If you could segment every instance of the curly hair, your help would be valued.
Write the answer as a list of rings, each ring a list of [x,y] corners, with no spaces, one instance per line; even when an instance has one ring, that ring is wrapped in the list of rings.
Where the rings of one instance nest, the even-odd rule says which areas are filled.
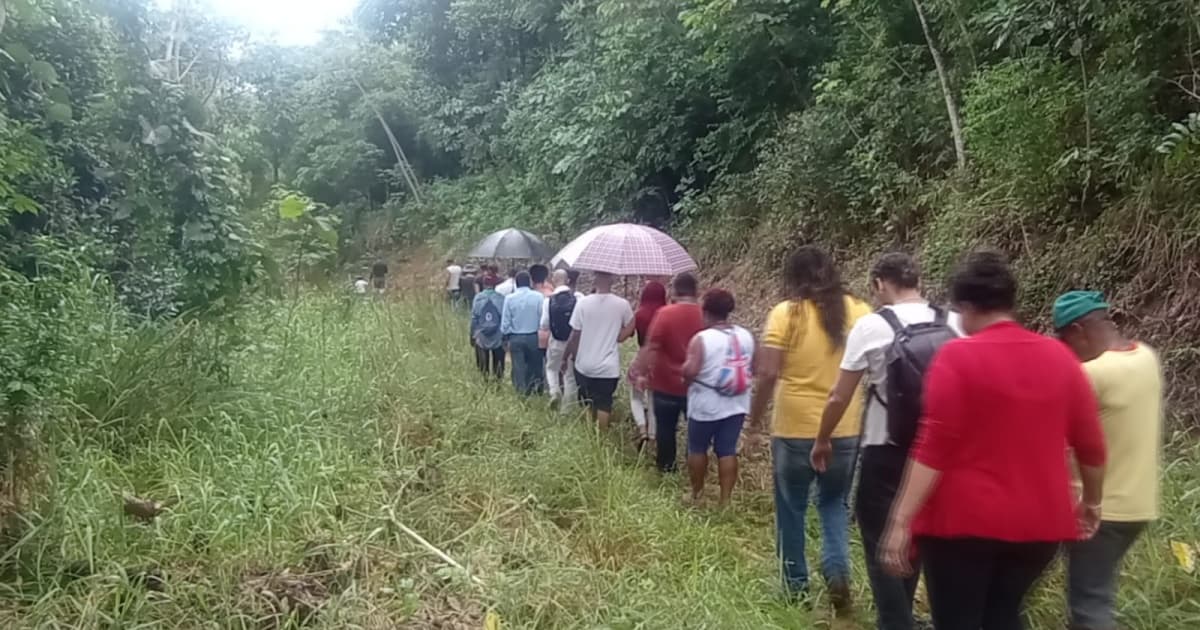
[[[827,252],[815,246],[807,245],[799,248],[789,257],[784,270],[785,287],[789,298],[793,301],[792,308],[797,311],[804,300],[812,301],[820,316],[822,327],[835,350],[843,347],[846,335],[845,326],[847,318],[846,291],[839,272]]]
[[[732,293],[724,289],[718,288],[712,288],[705,292],[702,301],[702,310],[716,319],[722,321],[726,320],[736,307],[736,302]]]

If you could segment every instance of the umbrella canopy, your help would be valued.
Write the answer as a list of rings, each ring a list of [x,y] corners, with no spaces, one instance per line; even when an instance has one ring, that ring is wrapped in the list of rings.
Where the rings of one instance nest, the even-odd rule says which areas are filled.
[[[642,225],[623,223],[601,226],[590,230],[570,243],[558,253],[552,261],[555,266],[563,264],[575,269],[605,272],[620,275],[644,275],[669,276],[696,269],[697,265],[684,249],[674,240],[658,230]]]
[[[482,239],[470,252],[468,256],[473,258],[500,259],[530,259],[541,260],[550,255],[550,248],[539,238],[522,230],[510,228],[493,233]]]

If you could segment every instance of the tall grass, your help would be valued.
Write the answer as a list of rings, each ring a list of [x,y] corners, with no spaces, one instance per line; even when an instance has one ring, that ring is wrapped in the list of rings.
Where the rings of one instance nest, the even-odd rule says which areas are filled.
[[[491,610],[510,628],[809,628],[829,625],[825,613],[785,603],[777,593],[769,496],[763,491],[763,460],[754,457],[734,509],[724,514],[682,508],[680,478],[659,479],[623,444],[475,375],[460,318],[433,303],[384,303],[307,295],[291,306],[267,305],[243,323],[244,344],[223,359],[224,370],[215,376],[199,356],[212,346],[203,327],[138,330],[93,355],[94,369],[76,384],[75,412],[56,430],[46,495],[22,515],[23,528],[0,553],[7,576],[0,592],[0,627],[151,627],[480,628]],[[1200,448],[1179,436],[1164,498],[1168,515],[1139,544],[1126,567],[1121,613],[1131,628],[1177,628],[1200,624],[1200,586],[1171,560],[1167,540],[1200,541]],[[178,502],[150,523],[137,522],[121,512],[122,494]],[[1060,627],[1062,599],[1052,584],[1033,598],[1035,626]],[[870,618],[861,567],[855,567],[864,628]],[[419,536],[466,569],[458,569],[413,538]]]

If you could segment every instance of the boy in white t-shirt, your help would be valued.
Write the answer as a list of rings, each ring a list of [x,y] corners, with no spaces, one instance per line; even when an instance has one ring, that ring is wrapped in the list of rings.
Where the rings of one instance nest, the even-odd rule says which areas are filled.
[[[463,267],[457,264],[453,258],[447,259],[447,266],[445,270],[446,276],[446,288],[448,299],[451,304],[457,304],[461,297],[461,290],[460,283],[463,273]]]
[[[811,455],[813,467],[820,472],[828,466],[832,453],[830,438],[852,398],[860,394],[859,387],[865,374],[869,388],[861,446],[862,460],[855,509],[877,612],[877,627],[881,630],[911,630],[914,626],[912,603],[917,583],[917,572],[907,579],[888,575],[878,562],[876,551],[885,528],[892,502],[901,483],[908,450],[889,439],[886,388],[888,354],[897,333],[881,312],[887,308],[901,327],[934,322],[938,312],[921,295],[919,269],[911,256],[903,253],[890,253],[882,256],[873,267],[870,278],[877,302],[882,305],[880,311],[863,317],[857,321],[847,337],[840,373],[823,413],[821,427]],[[958,314],[948,313],[945,323],[958,334],[962,334]]]
[[[573,359],[580,400],[587,406],[600,429],[607,429],[613,406],[613,399],[621,372],[619,345],[634,334],[634,314],[628,301],[611,293],[614,275],[597,271],[593,278],[594,293],[577,301],[570,320],[571,333],[563,359],[565,365],[570,365]]]

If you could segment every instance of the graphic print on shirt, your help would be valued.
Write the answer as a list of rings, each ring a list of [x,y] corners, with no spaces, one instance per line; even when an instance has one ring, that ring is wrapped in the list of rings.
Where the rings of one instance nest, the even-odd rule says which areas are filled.
[[[718,373],[717,380],[713,385],[706,385],[723,396],[733,397],[743,395],[749,388],[750,383],[749,370],[749,360],[742,348],[737,335],[731,332],[722,330],[728,337],[728,342],[726,346],[724,363]]]

